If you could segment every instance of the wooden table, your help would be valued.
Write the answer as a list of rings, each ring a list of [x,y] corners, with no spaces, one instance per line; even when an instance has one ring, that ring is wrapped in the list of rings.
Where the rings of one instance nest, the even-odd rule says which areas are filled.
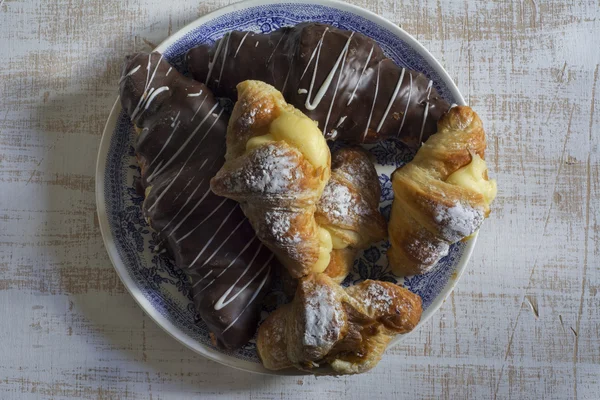
[[[484,227],[466,274],[439,312],[404,343],[390,350],[377,369],[363,376],[339,378],[281,378],[252,375],[223,367],[191,353],[145,316],[118,279],[104,248],[95,211],[94,170],[100,135],[114,99],[122,61],[125,54],[148,49],[194,19],[226,4],[228,0],[193,1],[179,0],[0,0],[0,181],[0,399],[171,399],[192,397],[274,399],[368,398],[485,399],[598,399],[600,391],[600,249],[600,133],[600,3],[596,0],[491,0],[352,1],[395,22],[417,37],[445,66],[469,102],[482,116],[489,134],[489,161],[500,188],[492,217]]]

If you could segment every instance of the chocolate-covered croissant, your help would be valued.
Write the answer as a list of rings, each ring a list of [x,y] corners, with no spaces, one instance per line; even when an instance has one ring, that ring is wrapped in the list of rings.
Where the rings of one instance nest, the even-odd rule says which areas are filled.
[[[187,56],[188,67],[195,79],[205,83],[219,97],[237,98],[236,85],[246,79],[260,80],[272,85],[283,93],[286,100],[317,122],[327,139],[345,141],[351,143],[369,143],[395,137],[412,147],[417,147],[436,131],[436,123],[450,105],[433,89],[433,82],[420,73],[396,66],[373,40],[361,34],[318,23],[302,23],[292,27],[285,27],[268,34],[234,31],[225,35],[212,46],[202,45],[191,49]]]
[[[271,264],[275,262],[272,253],[261,244],[237,203],[213,194],[210,189],[210,180],[224,163],[227,117],[207,87],[182,75],[165,61],[159,53],[141,54],[127,59],[120,84],[121,104],[138,131],[135,150],[141,168],[142,182],[146,195],[143,205],[143,214],[174,257],[177,265],[190,276],[193,300],[198,313],[208,326],[216,343],[227,348],[235,348],[244,344],[254,335],[260,314],[261,298],[270,284]]]

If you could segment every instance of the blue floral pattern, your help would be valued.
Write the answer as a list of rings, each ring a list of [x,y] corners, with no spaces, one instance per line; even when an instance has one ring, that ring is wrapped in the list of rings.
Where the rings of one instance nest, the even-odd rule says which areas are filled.
[[[212,347],[206,325],[198,319],[191,301],[189,283],[185,273],[176,267],[171,257],[159,248],[156,235],[149,228],[143,217],[140,207],[144,199],[135,189],[135,184],[140,172],[134,157],[132,128],[128,119],[122,112],[111,138],[104,175],[105,189],[104,195],[110,229],[116,244],[120,260],[139,289],[158,312],[192,338],[207,347]],[[315,4],[292,3],[264,5],[226,13],[188,32],[164,52],[165,57],[178,69],[185,73],[183,58],[189,48],[202,43],[211,43],[233,29],[267,33],[279,28],[307,21],[317,21],[360,32],[374,38],[382,47],[385,53],[400,65],[421,71],[433,80],[439,93],[449,101],[454,102],[448,88],[419,52],[408,45],[397,36],[373,22],[353,13]],[[399,278],[391,274],[386,254],[390,242],[384,241],[361,252],[354,265],[353,271],[343,284],[348,285],[367,279],[375,279],[398,283],[419,294],[423,299],[424,308],[428,307],[447,284],[466,246],[462,243],[452,246],[450,253],[429,273],[419,276]],[[382,188],[381,211],[388,221],[393,196],[389,174],[393,169],[409,161],[414,154],[399,142],[390,141],[366,146],[377,158],[379,178]],[[280,281],[275,278],[275,284],[265,303],[263,313],[264,317],[280,304],[288,300]],[[237,358],[258,363],[255,344],[252,340],[243,348],[227,354]]]

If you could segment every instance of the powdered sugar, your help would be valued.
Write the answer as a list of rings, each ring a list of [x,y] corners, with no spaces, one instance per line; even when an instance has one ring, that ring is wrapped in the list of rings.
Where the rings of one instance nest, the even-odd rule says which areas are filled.
[[[295,244],[300,243],[301,239],[297,232],[296,233],[290,232],[292,227],[292,219],[294,215],[292,212],[274,209],[266,211],[264,216],[265,220],[265,224],[260,225],[265,229],[268,229],[268,234],[275,240],[280,243],[287,244]]]
[[[330,221],[345,221],[350,218],[349,224],[356,215],[360,216],[367,215],[369,211],[361,197],[354,196],[348,187],[336,180],[332,178],[327,185],[324,190],[320,200],[319,207],[320,212],[326,215]]]
[[[255,122],[255,118],[257,113],[257,111],[255,108],[251,108],[250,110],[244,113],[239,117],[238,122],[242,127],[248,127],[252,126]]]
[[[371,282],[368,286],[364,296],[365,305],[371,308],[375,311],[381,313],[387,313],[394,302],[394,298],[386,287],[376,282]]]
[[[456,242],[461,239],[474,233],[481,225],[484,219],[484,211],[478,208],[474,208],[469,205],[465,205],[461,202],[457,202],[451,207],[447,207],[439,205],[435,208],[434,215],[435,222],[440,225],[440,232],[448,242]]]
[[[243,166],[239,169],[233,172],[224,182],[227,188],[234,193],[240,193],[249,192],[252,194],[289,194],[299,180],[303,179],[303,173],[302,169],[298,168],[298,155],[285,148],[280,147],[275,144],[269,144],[257,148],[251,153]]]
[[[290,220],[285,212],[279,212],[275,210],[271,211],[265,211],[265,221],[271,230],[273,235],[279,239],[285,235],[289,231],[291,224]]]
[[[326,214],[335,218],[341,218],[349,213],[352,203],[352,194],[348,188],[338,182],[330,181],[324,190],[320,202],[320,207]]]
[[[327,352],[336,343],[339,338],[343,321],[343,312],[341,303],[337,301],[334,292],[325,287],[317,287],[306,300],[305,315],[306,322],[303,340],[304,345],[322,348]]]

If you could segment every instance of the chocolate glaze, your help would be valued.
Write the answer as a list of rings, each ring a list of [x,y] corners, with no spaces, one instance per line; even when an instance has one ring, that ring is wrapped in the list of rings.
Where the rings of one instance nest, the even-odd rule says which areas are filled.
[[[266,35],[247,32],[234,31],[226,35],[212,46],[202,45],[191,49],[186,56],[188,67],[195,79],[206,84],[218,97],[228,97],[235,101],[237,96],[235,88],[238,83],[248,79],[261,80],[274,86],[282,92],[287,102],[298,108],[318,123],[327,138],[333,140],[339,139],[351,143],[370,143],[389,138],[396,137],[411,147],[417,147],[436,131],[439,118],[451,107],[434,89],[430,80],[420,73],[399,67],[390,59],[386,57],[380,47],[371,39],[361,34],[318,23],[302,23],[292,27],[285,27]],[[320,87],[324,89],[322,99],[318,100]]]
[[[271,264],[275,263],[272,253],[261,244],[237,203],[214,195],[210,190],[210,180],[224,163],[225,139],[228,118],[206,86],[183,76],[157,53],[148,54],[141,53],[126,59],[120,86],[120,96],[122,105],[139,132],[135,149],[142,172],[141,184],[147,195],[143,205],[143,213],[175,259],[177,265],[189,275],[194,303],[199,315],[207,324],[219,346],[232,349],[243,345],[254,335],[260,315],[260,305],[266,289],[270,286]]]

